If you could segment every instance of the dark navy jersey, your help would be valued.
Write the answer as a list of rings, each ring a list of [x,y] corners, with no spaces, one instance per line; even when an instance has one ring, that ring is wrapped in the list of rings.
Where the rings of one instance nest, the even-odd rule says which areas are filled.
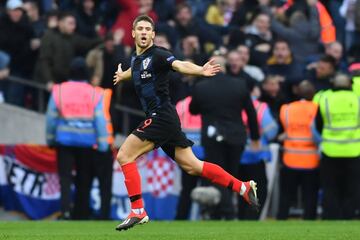
[[[170,102],[169,93],[169,81],[168,77],[169,73],[172,69],[172,62],[176,59],[171,52],[164,48],[163,48],[154,45],[140,55],[133,54],[131,60],[131,67],[132,79],[134,83],[137,94],[139,96],[143,109],[147,115],[151,114],[156,109],[162,106],[166,103]]]

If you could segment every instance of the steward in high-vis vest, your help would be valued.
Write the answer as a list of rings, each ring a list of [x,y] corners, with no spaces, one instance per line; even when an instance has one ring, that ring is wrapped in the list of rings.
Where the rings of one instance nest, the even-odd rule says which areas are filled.
[[[108,134],[107,138],[107,142],[109,145],[108,151],[102,151],[99,149],[95,153],[93,158],[91,182],[92,183],[94,178],[97,178],[99,183],[100,197],[100,209],[97,219],[106,220],[110,219],[111,206],[112,188],[113,164],[114,162],[113,149],[112,147],[114,143],[114,134],[111,116],[110,113],[110,108],[113,90],[109,88],[102,88],[96,87],[98,91],[103,92],[103,112],[106,122],[106,130]],[[90,187],[88,190],[89,194],[91,190]]]
[[[194,154],[200,159],[204,159],[204,151],[202,146],[201,145],[201,116],[199,115],[192,115],[189,110],[189,105],[193,97],[189,96],[184,99],[180,101],[176,104],[176,108],[181,124],[182,130],[186,135],[187,138],[194,142],[194,144],[192,147]]]
[[[303,219],[316,219],[317,199],[319,184],[318,176],[319,158],[318,147],[316,143],[316,138],[312,131],[312,126],[314,122],[318,106],[312,100],[315,92],[315,88],[310,82],[305,80],[298,85],[298,94],[301,99],[282,106],[280,112],[280,120],[284,131],[283,138],[283,154],[282,159],[283,165],[280,171],[280,194],[279,211],[277,217],[279,219],[287,219],[289,214],[289,210],[292,199],[297,199],[297,189],[301,186],[302,205],[304,208]]]
[[[318,112],[316,116],[316,128],[321,134],[322,139],[321,148],[322,155],[320,168],[323,191],[323,219],[351,219],[355,217],[355,209],[357,205],[357,197],[359,193],[359,186],[360,182],[358,176],[360,172],[360,97],[351,90],[352,81],[347,75],[341,74],[337,74],[333,80],[333,89],[320,99]]]
[[[260,149],[256,151],[252,150],[249,145],[250,139],[248,137],[248,142],[242,155],[239,168],[239,178],[248,179],[252,178],[256,180],[259,185],[258,189],[259,203],[263,207],[267,196],[267,179],[265,162],[271,161],[271,153],[269,147],[269,142],[275,138],[279,129],[276,121],[271,114],[269,106],[264,102],[258,100],[253,95],[252,100],[256,113],[260,136]],[[244,219],[255,220],[260,218],[261,210],[258,212],[251,211],[251,209],[239,199],[238,210],[238,219]],[[245,125],[248,129],[248,120],[245,110],[242,113],[242,118]],[[258,86],[254,86],[253,91]]]
[[[192,146],[193,154],[200,159],[204,159],[204,150],[201,144],[201,115],[192,115],[189,110],[189,105],[193,97],[189,96],[184,99],[180,101],[176,104],[176,109],[181,123],[181,127],[187,138],[194,142],[194,145]],[[182,170],[181,180],[182,182],[182,189],[181,189],[179,201],[177,209],[177,213],[175,218],[178,220],[187,220],[189,216],[192,202],[190,196],[192,191],[197,185],[198,177],[187,174]]]
[[[47,142],[49,146],[54,146],[57,151],[58,170],[61,189],[61,218],[68,219],[72,217],[78,219],[83,219],[88,212],[88,206],[89,196],[86,192],[89,187],[89,181],[92,162],[91,158],[94,154],[94,148],[105,153],[109,148],[108,138],[109,134],[106,127],[106,121],[103,107],[104,103],[103,90],[92,86],[87,82],[89,75],[83,58],[76,58],[71,62],[69,78],[69,81],[54,86],[49,101],[46,116],[46,126]],[[77,172],[77,180],[75,184],[77,190],[73,214],[71,207],[71,193],[72,171],[74,164]]]
[[[356,63],[354,63],[349,66],[348,70],[352,76],[352,89],[359,97],[360,95],[360,62]],[[359,0],[359,4],[360,6],[360,2]],[[359,14],[360,16],[360,13]]]

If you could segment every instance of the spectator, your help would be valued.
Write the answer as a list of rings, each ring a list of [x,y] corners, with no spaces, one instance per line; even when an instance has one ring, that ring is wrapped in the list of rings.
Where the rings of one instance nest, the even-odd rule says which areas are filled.
[[[89,51],[86,57],[86,61],[88,66],[93,72],[91,79],[91,84],[95,86],[99,86],[103,88],[115,90],[113,82],[113,69],[116,69],[119,62],[124,62],[125,64],[129,62],[129,58],[126,54],[124,46],[121,43],[124,35],[124,31],[119,30],[113,34],[109,32],[104,39],[104,43]]]
[[[195,35],[189,35],[180,40],[180,44],[176,47],[175,52],[176,55],[181,59],[190,59],[195,63],[200,65],[205,63],[208,56],[204,53],[199,41],[199,38]]]
[[[326,45],[325,46],[325,54],[333,57],[336,61],[336,70],[340,71],[344,73],[347,73],[347,64],[344,57],[343,52],[343,47],[341,43],[337,41],[334,42]]]
[[[321,146],[322,152],[320,168],[320,173],[323,192],[323,199],[322,203],[323,211],[322,219],[353,219],[355,216],[355,210],[357,206],[357,199],[360,183],[358,179],[358,175],[360,171],[359,151],[360,147],[359,136],[359,119],[360,109],[358,96],[351,90],[351,80],[347,75],[339,74],[334,78],[332,91],[328,91],[320,100],[319,107],[316,117],[316,130],[321,133],[322,139]]]
[[[40,39],[44,33],[46,26],[44,19],[41,17],[39,7],[36,1],[26,1],[23,5],[23,7],[29,19],[34,32],[34,36],[40,41]]]
[[[30,21],[31,26],[34,33],[34,37],[31,42],[31,59],[36,59],[38,58],[39,50],[41,43],[41,38],[45,32],[46,26],[44,19],[40,16],[39,8],[37,3],[33,1],[29,1],[24,3],[23,7]],[[31,67],[31,73],[29,74],[33,75],[33,69],[34,71],[36,61],[32,61],[28,63]]]
[[[229,75],[233,77],[240,78],[243,82],[244,80],[247,87],[251,86],[254,84],[252,83],[256,81],[251,77],[244,71],[245,63],[245,59],[241,57],[241,55],[239,51],[235,50],[232,50],[228,52],[227,57],[227,69],[228,75]]]
[[[95,0],[83,0],[78,4],[77,9],[75,14],[77,26],[76,27],[76,32],[81,35],[85,37],[92,38],[96,38],[98,34],[97,33],[100,29],[100,16],[97,10]]]
[[[256,117],[256,113],[251,101],[250,94],[245,85],[245,82],[225,74],[225,59],[220,56],[216,56],[214,60],[222,66],[222,72],[213,77],[202,81],[195,86],[193,93],[193,98],[189,108],[192,114],[201,114],[202,123],[201,138],[201,142],[205,151],[205,158],[210,162],[216,163],[230,173],[237,176],[238,171],[239,161],[246,142],[246,131],[241,116],[241,112],[244,108],[249,118],[249,122],[252,150],[259,150],[259,132]],[[221,200],[212,213],[212,219],[226,219],[230,220],[235,218],[234,206],[232,202],[233,194],[227,189],[218,189],[221,193]]]
[[[307,79],[315,86],[316,91],[330,89],[331,87],[331,81],[330,83],[331,78],[335,75],[336,69],[336,61],[332,56],[324,55],[318,62],[311,64],[307,67],[306,78]]]
[[[6,14],[0,17],[0,49],[8,54],[11,59],[9,67],[10,69],[10,75],[17,77],[29,79],[31,70],[31,64],[29,64],[29,60],[31,57],[31,45],[34,34],[30,24],[22,9],[23,5],[22,1],[18,0],[8,0],[6,4]],[[6,102],[20,106],[24,106],[25,102],[25,90],[24,86],[13,82],[9,82],[6,87]]]
[[[336,30],[333,24],[332,18],[328,12],[327,8],[320,2],[322,1],[314,0],[287,0],[287,3],[283,5],[287,11],[285,14],[290,15],[294,12],[299,11],[303,12],[306,16],[310,16],[311,12],[310,8],[314,7],[317,11],[319,16],[320,32],[321,42],[324,44],[328,44],[333,42],[336,41]]]
[[[284,94],[281,90],[281,83],[283,80],[283,78],[279,76],[273,75],[268,75],[265,79],[261,84],[261,95],[259,99],[259,101],[261,101],[267,103],[271,111],[272,115],[277,121],[278,122],[280,118],[279,117],[281,105],[283,105],[286,101]]]
[[[308,1],[309,13],[309,17],[307,18],[304,12],[299,10],[293,11],[289,17],[289,26],[285,26],[273,17],[271,21],[271,29],[276,35],[282,39],[286,40],[290,45],[293,54],[296,61],[300,63],[304,63],[307,57],[311,55],[315,55],[319,53],[320,30],[320,26],[318,12],[316,7],[314,1]]]
[[[347,51],[349,51],[352,46],[358,41],[360,40],[359,33],[359,29],[356,28],[355,19],[358,13],[354,10],[356,10],[357,0],[344,0],[339,10],[341,16],[345,18],[346,20],[345,31],[346,29],[345,46]]]
[[[220,46],[222,42],[221,37],[212,29],[207,25],[202,22],[198,19],[193,16],[192,11],[190,5],[185,3],[181,3],[176,6],[175,21],[170,21],[170,23],[166,25],[157,25],[158,31],[167,33],[169,37],[169,41],[171,42],[172,46],[176,46],[178,42],[178,39],[182,39],[190,35],[195,35],[198,37],[201,47],[202,45],[206,49],[205,43],[210,43],[216,46]]]
[[[172,19],[173,15],[174,11],[175,13],[176,0],[156,0],[154,3],[154,9],[158,18],[159,22],[166,22]],[[165,10],[166,8],[166,12]]]
[[[39,82],[46,84],[49,91],[51,91],[53,84],[64,82],[68,77],[70,63],[74,56],[83,53],[85,53],[97,44],[100,43],[100,39],[92,39],[86,38],[75,33],[76,23],[75,17],[70,13],[64,12],[59,18],[58,27],[55,29],[49,29],[43,37],[38,60],[35,68],[34,79]]]
[[[239,172],[239,176],[244,179],[255,179],[259,185],[258,190],[259,202],[262,207],[259,212],[255,212],[248,208],[241,198],[239,198],[238,213],[238,219],[249,219],[254,220],[259,219],[262,208],[263,207],[267,197],[267,186],[268,184],[266,172],[265,163],[271,161],[271,153],[269,147],[269,142],[275,138],[278,132],[278,126],[275,120],[272,116],[269,108],[267,104],[257,100],[260,94],[259,87],[255,84],[253,84],[251,94],[252,102],[256,111],[258,124],[260,133],[260,140],[261,148],[257,151],[252,151],[249,145],[250,141],[248,137],[248,142],[240,161]],[[246,114],[243,110],[242,117],[246,126],[250,126]],[[247,129],[249,133],[249,128],[247,128]]]
[[[46,115],[47,119],[47,124],[46,128],[48,145],[56,147],[57,152],[58,170],[60,180],[61,196],[61,214],[60,218],[67,220],[71,218],[80,219],[86,219],[89,215],[89,196],[91,184],[91,172],[92,162],[90,158],[94,155],[93,145],[97,145],[99,151],[107,151],[109,147],[107,140],[108,135],[103,109],[104,102],[103,97],[103,92],[86,82],[89,76],[84,59],[80,58],[76,58],[70,63],[69,76],[69,81],[54,86],[49,102]],[[76,193],[74,211],[72,215],[71,208],[71,196],[72,168],[75,163],[76,169],[76,181],[75,179]]]
[[[251,54],[250,63],[257,66],[262,67],[266,64],[266,60],[267,60],[271,53],[272,44],[273,40],[273,36],[270,27],[270,16],[266,13],[258,13],[253,19],[251,25],[247,26],[244,30],[245,34],[245,45],[249,47]]]
[[[272,55],[267,61],[267,65],[266,70],[267,74],[274,75],[278,75],[284,78],[285,83],[295,83],[298,79],[303,77],[303,69],[301,64],[297,63],[295,59],[293,58],[291,50],[287,41],[283,40],[277,40],[274,44]]]
[[[267,0],[244,0],[242,1],[238,1],[238,6],[232,17],[230,24],[232,26],[240,27],[241,28],[247,25],[258,11],[260,6],[265,4],[266,5],[271,1]]]
[[[265,76],[262,70],[257,66],[253,65],[249,65],[250,56],[250,52],[249,48],[245,45],[240,45],[236,48],[239,53],[241,58],[243,61],[245,65],[244,68],[244,72],[248,74],[251,77],[259,82],[261,82],[264,80]]]
[[[232,18],[233,12],[235,11],[236,5],[236,1],[234,0],[216,0],[214,4],[210,5],[207,10],[207,12],[205,18],[207,22],[207,23],[215,25],[224,26],[228,26]]]
[[[281,122],[284,132],[281,138],[283,141],[283,150],[282,165],[280,171],[280,193],[279,210],[276,218],[283,220],[288,218],[291,204],[297,199],[298,188],[301,188],[302,205],[304,211],[302,217],[309,220],[314,220],[317,215],[317,199],[319,187],[319,157],[317,144],[321,139],[312,133],[312,127],[317,111],[317,105],[311,101],[315,92],[314,86],[308,81],[303,81],[298,85],[299,93],[299,99],[288,104],[282,105],[280,115]]]
[[[289,46],[287,42],[283,40],[277,40],[274,45],[273,52],[272,56],[267,60],[267,64],[266,68],[267,74],[279,76],[284,79],[283,80],[280,85],[283,93],[287,100],[292,100],[296,97],[293,94],[293,89],[297,85],[299,80],[304,78],[304,69],[303,65],[298,63],[293,57]]]
[[[58,27],[59,13],[58,11],[54,10],[49,12],[45,15],[46,21],[46,28],[49,29],[54,29]]]
[[[343,53],[343,47],[341,43],[337,41],[334,41],[334,42],[324,45],[325,49],[325,55],[328,55],[334,58],[336,63],[336,71],[340,71],[344,73],[347,73],[348,71],[347,66],[347,62],[345,57]],[[316,62],[320,59],[322,55],[317,55],[315,56],[309,56],[308,59],[310,63]]]

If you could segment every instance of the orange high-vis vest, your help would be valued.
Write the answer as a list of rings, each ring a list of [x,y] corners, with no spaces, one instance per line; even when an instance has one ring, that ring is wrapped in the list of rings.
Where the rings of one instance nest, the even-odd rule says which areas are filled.
[[[114,142],[113,132],[113,127],[111,119],[110,111],[110,107],[112,95],[112,89],[104,89],[104,107],[103,105],[104,116],[106,120],[106,125],[107,133],[109,134],[108,138],[108,142],[111,146]],[[102,90],[101,87],[100,89]]]
[[[310,101],[300,100],[301,101],[296,101],[289,104],[285,104],[281,107],[280,114],[280,120],[283,126],[286,136],[283,145],[283,161],[286,166],[290,168],[301,169],[313,169],[319,167],[319,158],[318,149],[313,140],[311,126],[315,118],[317,110],[317,104]]]
[[[323,4],[319,1],[318,1],[316,5],[316,7],[318,11],[319,17],[319,21],[321,28],[321,40],[323,44],[328,44],[336,41],[336,29],[333,23],[332,19],[330,15]],[[282,7],[282,10],[286,10],[292,5],[294,1],[292,0],[288,0],[286,4]]]
[[[193,97],[189,96],[188,97],[177,103],[176,106],[177,113],[178,113],[182,128],[184,131],[191,130],[195,130],[200,131],[201,127],[201,116],[199,115],[192,115],[189,110],[189,106],[192,99],[192,98]]]

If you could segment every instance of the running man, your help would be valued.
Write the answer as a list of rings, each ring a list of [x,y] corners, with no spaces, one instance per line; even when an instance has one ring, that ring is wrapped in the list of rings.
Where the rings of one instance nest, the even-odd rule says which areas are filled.
[[[259,206],[256,191],[256,185],[255,181],[242,182],[231,175],[217,165],[197,159],[191,150],[192,142],[186,138],[181,129],[180,121],[175,108],[170,102],[168,73],[172,70],[185,74],[208,77],[213,76],[220,71],[220,65],[216,64],[211,60],[201,67],[190,62],[177,60],[169,50],[155,46],[153,40],[155,36],[153,19],[145,15],[141,15],[134,20],[133,25],[132,36],[135,40],[136,50],[131,59],[131,67],[124,72],[119,65],[114,77],[114,84],[132,78],[136,90],[147,118],[130,134],[122,145],[117,155],[117,160],[121,166],[125,179],[125,183],[131,203],[131,214],[115,229],[120,231],[128,229],[136,225],[148,222],[149,218],[144,208],[141,189],[141,181],[135,160],[140,156],[156,148],[161,147],[167,155],[176,161],[181,168],[191,175],[204,177],[212,182],[232,190],[242,195],[247,202],[257,210]]]

